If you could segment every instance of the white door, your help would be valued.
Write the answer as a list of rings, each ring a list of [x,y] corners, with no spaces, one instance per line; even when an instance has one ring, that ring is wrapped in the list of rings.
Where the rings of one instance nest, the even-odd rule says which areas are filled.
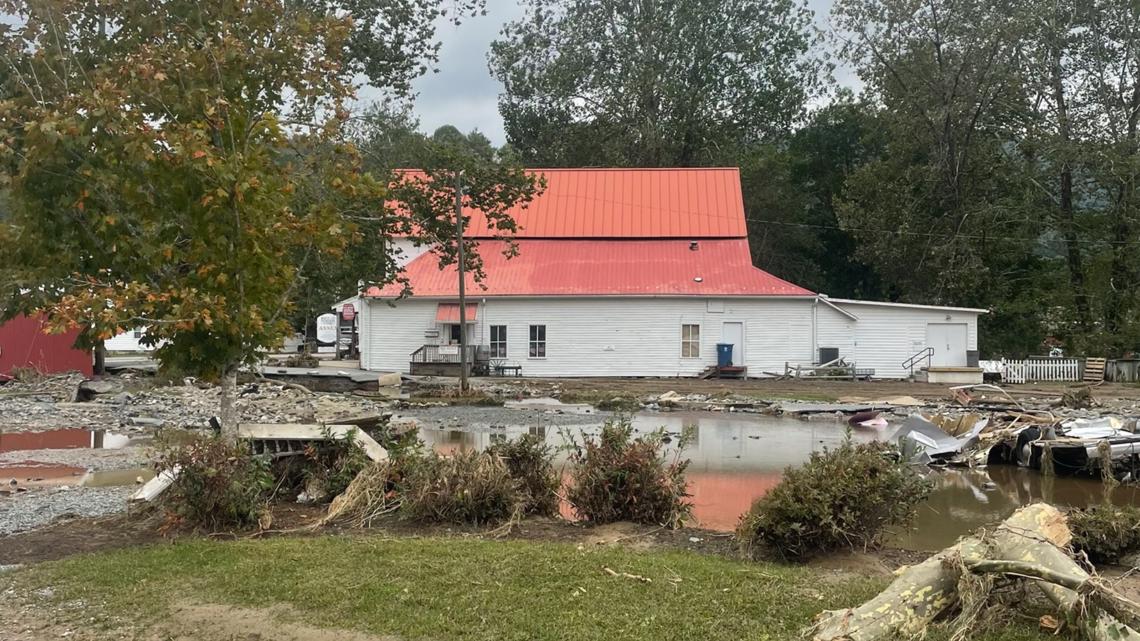
[[[937,367],[963,367],[967,365],[967,325],[950,323],[929,323],[927,327],[927,345],[934,350],[930,365]]]
[[[744,324],[741,322],[724,322],[722,326],[722,332],[721,343],[733,344],[732,359],[732,365],[737,366],[743,366],[745,362],[744,341]]]

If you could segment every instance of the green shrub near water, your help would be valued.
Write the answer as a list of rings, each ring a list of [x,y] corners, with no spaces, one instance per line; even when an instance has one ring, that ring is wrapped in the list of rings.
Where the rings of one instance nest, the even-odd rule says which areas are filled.
[[[754,559],[765,551],[788,560],[800,560],[839,549],[865,550],[879,545],[887,527],[906,524],[913,518],[918,504],[928,496],[933,487],[910,466],[900,462],[893,447],[883,443],[854,444],[848,438],[839,448],[813,453],[809,461],[800,467],[786,469],[783,481],[755,503],[742,518],[736,534],[743,547]]]
[[[689,461],[680,459],[680,454],[688,437],[684,435],[674,455],[667,459],[664,453],[664,432],[660,431],[635,438],[629,418],[619,418],[604,424],[599,437],[584,437],[582,444],[571,440],[569,460],[572,466],[571,484],[567,492],[568,500],[578,517],[593,523],[606,523],[622,521],[678,527],[690,517],[692,506],[688,499],[685,474]]]
[[[267,495],[274,483],[267,458],[252,455],[247,443],[219,436],[199,436],[188,442],[167,447],[158,452],[157,470],[180,469],[178,475],[162,497],[162,504],[167,516],[167,526],[214,530],[254,525],[265,507]]]
[[[558,514],[558,490],[561,483],[561,479],[553,464],[554,452],[553,448],[546,444],[543,438],[534,434],[526,434],[514,440],[494,444],[486,450],[491,455],[501,459],[516,482],[523,496],[523,513],[534,515],[553,516]]]
[[[1068,523],[1073,535],[1072,545],[1075,550],[1082,551],[1095,563],[1115,563],[1127,554],[1140,552],[1140,508],[1129,506],[1100,505],[1084,509],[1076,509],[1069,512]]]

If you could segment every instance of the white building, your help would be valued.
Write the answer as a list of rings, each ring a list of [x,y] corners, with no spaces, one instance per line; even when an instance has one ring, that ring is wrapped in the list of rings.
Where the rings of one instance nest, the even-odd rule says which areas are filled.
[[[517,257],[506,258],[507,243],[494,239],[479,211],[468,211],[467,234],[479,241],[486,279],[480,284],[468,278],[468,342],[479,361],[519,369],[523,376],[697,376],[717,364],[717,343],[732,344],[732,373],[760,376],[784,373],[786,364],[808,365],[837,357],[880,378],[902,378],[925,366],[947,379],[980,380],[977,359],[977,318],[982,309],[831,299],[778,278],[752,266],[737,169],[668,169],[660,170],[564,169],[542,170],[548,189],[527,208],[512,212],[521,229],[516,235]],[[402,240],[410,257],[405,267],[414,295],[400,300],[398,286],[370,289],[360,300],[361,367],[371,370],[432,373],[457,373],[459,327],[456,272],[453,266],[441,269],[435,255]]]

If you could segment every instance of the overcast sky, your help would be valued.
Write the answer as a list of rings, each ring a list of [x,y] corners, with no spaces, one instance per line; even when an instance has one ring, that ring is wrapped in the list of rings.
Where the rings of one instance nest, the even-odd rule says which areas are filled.
[[[419,79],[415,84],[418,96],[414,106],[424,131],[429,132],[444,124],[452,124],[464,132],[477,129],[486,135],[497,145],[505,142],[502,121],[497,109],[497,100],[501,85],[490,74],[487,68],[487,55],[491,41],[497,37],[503,24],[522,16],[523,10],[516,0],[488,0],[488,15],[466,20],[459,28],[446,23],[439,26],[437,34],[442,43],[438,73],[429,74]],[[826,28],[826,19],[833,0],[809,0],[810,7],[815,11],[817,24]],[[851,84],[850,74],[842,72],[836,74],[844,84]],[[368,100],[368,91],[363,91],[360,98]]]

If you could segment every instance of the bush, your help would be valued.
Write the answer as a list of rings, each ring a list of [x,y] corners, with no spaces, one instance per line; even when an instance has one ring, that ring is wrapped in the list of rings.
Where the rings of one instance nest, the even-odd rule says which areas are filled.
[[[1101,505],[1088,508],[1072,510],[1068,516],[1068,522],[1073,535],[1073,548],[1086,554],[1091,561],[1098,563],[1117,563],[1123,556],[1140,551],[1140,508],[1131,506],[1123,507],[1108,505]]]
[[[933,486],[909,466],[900,462],[893,447],[883,443],[854,444],[848,439],[837,449],[814,453],[805,465],[785,470],[783,481],[756,502],[743,517],[737,531],[737,536],[745,550],[754,557],[767,550],[782,558],[797,560],[842,548],[862,550],[878,546],[886,527],[908,523],[913,518],[918,504],[929,494]]]
[[[568,490],[568,500],[579,518],[595,523],[622,521],[678,527],[691,515],[692,506],[687,500],[685,473],[689,461],[680,459],[682,449],[689,438],[684,436],[673,457],[667,461],[663,454],[665,432],[659,431],[643,437],[632,438],[632,425],[627,417],[605,422],[599,437],[585,437],[581,444],[571,441],[569,461],[572,465],[571,486]]]
[[[490,455],[500,458],[505,464],[511,476],[517,483],[522,496],[524,514],[551,516],[558,514],[558,499],[557,494],[560,484],[560,477],[553,464],[554,450],[546,444],[543,438],[533,434],[526,434],[513,441],[493,444],[487,451]]]
[[[181,469],[177,477],[162,497],[167,516],[167,527],[185,527],[214,530],[235,527],[239,528],[254,525],[265,506],[265,498],[273,483],[268,460],[251,454],[248,444],[220,436],[200,436],[185,444],[170,446],[158,451],[157,470]]]
[[[442,456],[432,451],[417,457],[406,457],[398,463],[403,472],[399,490],[402,497],[401,514],[408,520],[426,523],[463,523],[477,525],[505,521],[521,514],[523,507],[523,496],[504,462],[484,452],[462,451],[450,456]]]
[[[356,432],[355,428],[340,437],[333,435],[326,426],[322,431],[326,440],[309,445],[305,451],[305,464],[303,476],[307,487],[319,487],[329,499],[342,494],[347,487],[357,475],[369,462],[367,455],[356,439]]]

